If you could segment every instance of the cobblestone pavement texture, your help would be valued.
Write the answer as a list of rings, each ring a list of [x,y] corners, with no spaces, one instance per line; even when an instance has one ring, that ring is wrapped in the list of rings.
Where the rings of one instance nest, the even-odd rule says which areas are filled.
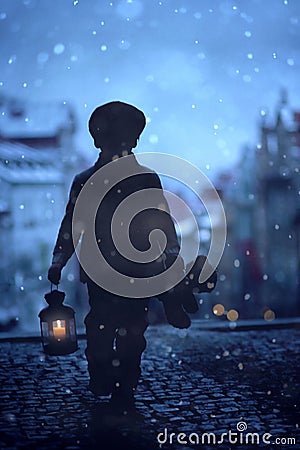
[[[0,346],[1,418],[1,429],[0,448],[16,449],[133,449],[159,449],[157,433],[164,433],[159,437],[163,449],[203,449],[288,448],[300,448],[299,423],[299,357],[300,329],[236,331],[222,332],[200,330],[195,323],[188,331],[176,330],[168,325],[152,326],[147,331],[148,345],[143,358],[143,374],[136,393],[136,411],[117,413],[111,407],[107,398],[100,398],[87,391],[88,375],[84,354],[85,340],[80,341],[80,350],[70,356],[50,357],[42,354],[40,342],[2,342]],[[231,436],[231,443],[224,437],[224,442],[214,444],[212,435],[209,445],[206,437],[202,446],[202,433],[215,433],[217,441],[230,430],[238,434]],[[241,444],[247,433],[259,433],[260,444],[245,443]],[[281,440],[281,445],[263,444],[262,435],[267,432],[272,434],[271,442],[277,437]],[[248,430],[236,432],[238,422],[244,422]],[[287,444],[287,437],[295,437],[297,444]],[[235,437],[239,439],[236,445],[231,444]],[[197,435],[201,444],[195,444]]]

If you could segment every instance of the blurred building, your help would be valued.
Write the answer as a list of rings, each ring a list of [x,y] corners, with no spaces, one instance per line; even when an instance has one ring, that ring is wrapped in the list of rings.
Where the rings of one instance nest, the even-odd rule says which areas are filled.
[[[223,200],[228,223],[228,239],[227,246],[219,271],[219,290],[226,310],[233,308],[238,312],[240,318],[249,318],[264,317],[267,321],[276,318],[300,315],[299,294],[299,223],[297,228],[297,217],[299,217],[300,169],[300,114],[291,110],[288,104],[285,92],[283,92],[273,120],[263,112],[260,128],[261,141],[256,149],[245,148],[238,165],[232,170],[219,176],[218,184],[223,191]]]
[[[64,104],[52,103],[33,103],[7,98],[0,98],[2,114],[0,121],[0,269],[0,325],[11,321],[11,318],[19,316],[24,321],[31,322],[30,317],[36,318],[36,311],[43,299],[42,293],[49,287],[46,276],[59,224],[63,215],[71,178],[78,171],[87,165],[78,154],[74,145],[75,121],[72,109]],[[70,265],[68,276],[70,280],[75,279]]]

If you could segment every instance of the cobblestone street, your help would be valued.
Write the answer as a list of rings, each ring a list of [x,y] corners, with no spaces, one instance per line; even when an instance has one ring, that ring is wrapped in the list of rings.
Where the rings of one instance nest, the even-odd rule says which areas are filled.
[[[43,355],[40,342],[2,342],[0,347],[1,371],[1,448],[17,449],[133,449],[158,449],[160,443],[163,449],[266,448],[300,448],[299,423],[299,356],[300,328],[274,329],[223,332],[202,329],[195,322],[188,331],[178,331],[167,325],[153,326],[147,330],[148,345],[143,358],[143,375],[136,393],[136,412],[124,414],[118,414],[112,410],[107,398],[97,398],[87,390],[88,376],[84,354],[85,340],[80,340],[80,350],[69,356],[51,357]],[[246,433],[257,433],[261,442],[245,443]],[[263,433],[270,433],[269,444],[262,442]],[[203,433],[214,433],[216,437],[206,435],[202,445]],[[228,434],[221,440],[221,433],[232,433],[230,442]],[[296,438],[296,444],[289,442],[287,438]],[[237,444],[232,444],[235,437],[239,439]]]

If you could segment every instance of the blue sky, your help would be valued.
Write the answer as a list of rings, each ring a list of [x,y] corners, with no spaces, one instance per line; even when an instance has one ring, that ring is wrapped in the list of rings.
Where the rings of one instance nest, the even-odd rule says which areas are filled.
[[[116,1],[74,0],[0,0],[0,32],[2,47],[0,54],[0,94],[38,101],[66,101],[74,106],[78,122],[76,145],[91,161],[97,157],[87,130],[87,119],[96,106],[107,101],[122,100],[134,104],[143,110],[148,118],[148,125],[140,140],[139,151],[154,151],[171,153],[186,158],[208,172],[213,173],[236,162],[242,146],[246,143],[254,146],[259,140],[258,125],[261,109],[268,110],[272,114],[278,103],[280,88],[286,87],[292,109],[300,109],[299,69],[300,43],[300,0],[163,0],[159,1],[123,0]]]

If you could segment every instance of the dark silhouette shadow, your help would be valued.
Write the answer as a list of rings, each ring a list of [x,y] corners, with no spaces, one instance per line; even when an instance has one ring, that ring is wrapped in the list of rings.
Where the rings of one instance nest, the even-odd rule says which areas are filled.
[[[140,367],[141,357],[146,345],[144,334],[148,325],[147,317],[149,298],[146,293],[141,298],[133,300],[128,292],[114,293],[117,283],[107,288],[105,282],[111,280],[112,272],[135,278],[151,278],[172,266],[174,279],[179,280],[184,271],[184,263],[179,253],[180,247],[174,225],[159,177],[155,172],[140,165],[132,152],[146,124],[145,114],[133,106],[122,102],[111,102],[97,108],[90,117],[89,128],[95,147],[101,150],[99,158],[93,166],[77,175],[73,180],[65,215],[62,221],[54,249],[52,264],[48,273],[49,280],[55,284],[59,282],[62,270],[80,242],[80,279],[88,287],[90,310],[85,319],[87,342],[86,354],[90,379],[89,389],[96,395],[112,395],[112,403],[116,410],[124,405],[132,406],[134,390],[137,385],[141,371]],[[168,322],[177,328],[188,328],[191,322],[187,313],[195,313],[199,307],[192,293],[193,284],[189,280],[158,296],[164,306]],[[88,189],[88,198],[76,208],[80,194]],[[136,259],[136,251],[143,255],[151,250],[151,259]],[[204,259],[199,257],[195,266],[197,272],[203,265]],[[149,238],[155,230],[162,230],[151,243]],[[208,291],[214,288],[217,277],[213,274],[210,287]],[[197,291],[206,290],[208,285],[196,287]],[[95,259],[93,246],[98,246]],[[116,241],[127,251],[122,251]],[[197,274],[193,274],[194,281],[198,279]],[[92,208],[93,204],[97,205],[95,212]],[[90,239],[94,232],[96,239]],[[126,246],[129,239],[129,250]]]
[[[128,410],[125,408],[118,407],[107,400],[107,402],[97,403],[91,411],[90,436],[91,442],[95,444],[95,448],[99,448],[99,444],[105,444],[105,448],[110,449],[131,450],[147,448],[147,442],[142,443],[142,438],[139,433],[140,428],[144,420],[143,416],[133,407]]]

